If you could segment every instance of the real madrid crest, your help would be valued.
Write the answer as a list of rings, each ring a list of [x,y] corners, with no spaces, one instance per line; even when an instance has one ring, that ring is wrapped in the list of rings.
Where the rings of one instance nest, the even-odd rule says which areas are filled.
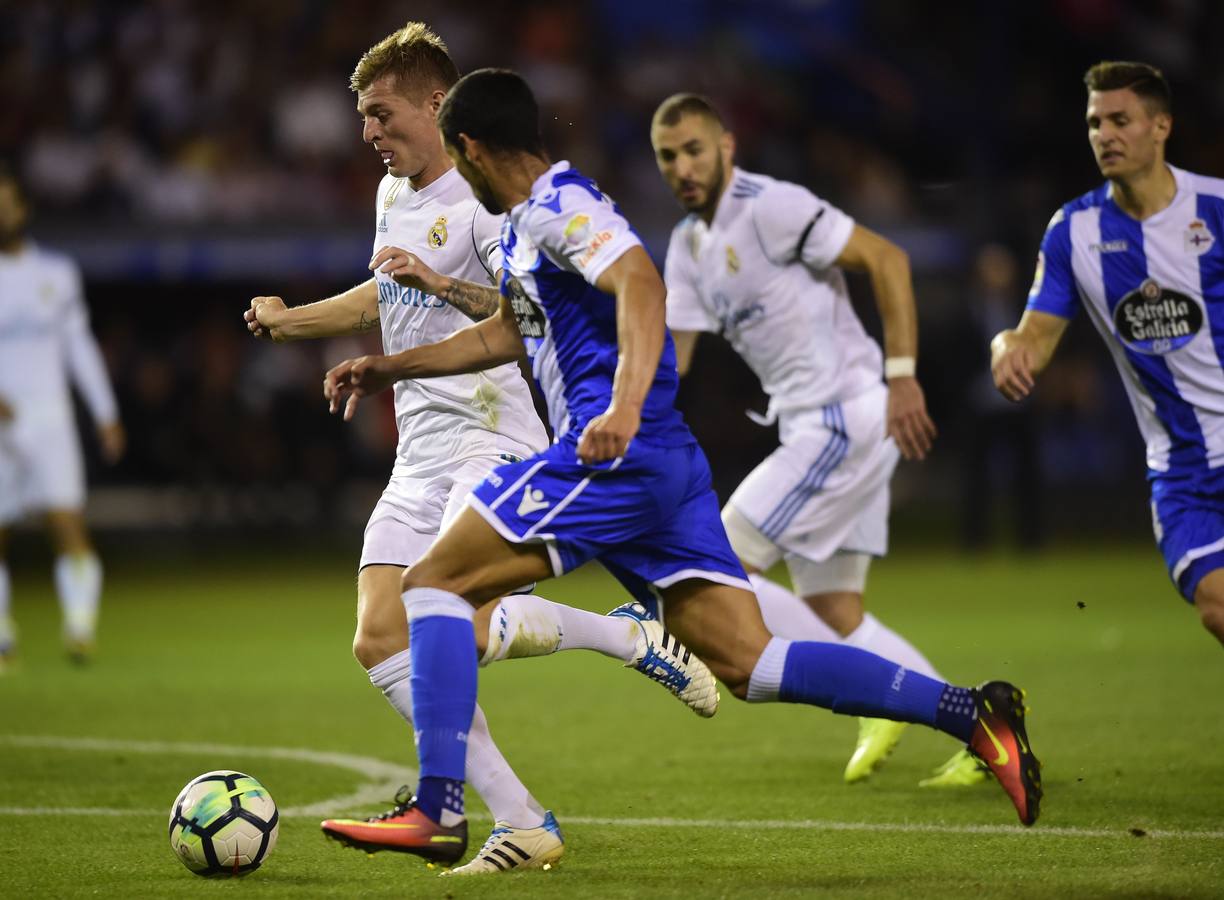
[[[430,247],[434,249],[439,249],[444,246],[448,238],[448,233],[446,225],[447,220],[445,216],[439,216],[429,230],[427,237],[427,242]]]
[[[738,255],[732,246],[728,245],[726,249],[727,267],[729,272],[734,275],[740,270],[740,261]]]

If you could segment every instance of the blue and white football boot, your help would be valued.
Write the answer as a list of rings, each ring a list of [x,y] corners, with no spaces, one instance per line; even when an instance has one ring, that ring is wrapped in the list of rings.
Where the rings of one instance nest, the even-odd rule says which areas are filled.
[[[458,876],[496,874],[525,869],[551,869],[564,854],[564,840],[557,821],[552,812],[547,811],[542,826],[528,829],[516,828],[504,822],[495,823],[491,834],[475,857],[465,865],[441,872],[443,876]]]
[[[629,618],[637,623],[641,630],[633,658],[625,664],[665,687],[672,694],[700,716],[710,718],[716,713],[720,699],[716,680],[706,665],[671,633],[640,603],[630,602],[613,609],[608,616]]]

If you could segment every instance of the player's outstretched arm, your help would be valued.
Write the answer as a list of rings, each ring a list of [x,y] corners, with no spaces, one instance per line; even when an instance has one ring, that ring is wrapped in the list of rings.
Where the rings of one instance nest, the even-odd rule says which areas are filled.
[[[997,389],[1009,400],[1016,401],[1024,399],[1033,390],[1036,377],[1047,367],[1068,324],[1068,320],[1059,316],[1030,309],[1025,311],[1017,328],[1001,331],[991,340],[991,371]]]
[[[886,358],[901,367],[900,372],[885,372],[890,386],[886,427],[906,459],[923,459],[930,450],[937,431],[926,409],[924,393],[913,372],[917,354],[917,317],[908,256],[902,248],[869,229],[855,225],[846,245],[836,261],[837,265],[853,271],[868,272],[882,322]]]
[[[378,292],[376,280],[372,278],[340,294],[316,302],[288,308],[281,297],[275,296],[254,297],[244,315],[248,330],[256,337],[269,339],[277,342],[349,335],[369,331],[379,326]]]
[[[496,315],[462,329],[439,343],[415,347],[393,355],[372,355],[346,360],[328,371],[324,379],[323,392],[331,413],[339,412],[346,393],[349,397],[343,405],[343,417],[346,422],[351,419],[361,398],[382,391],[397,381],[477,372],[519,359],[523,352],[521,337],[509,300],[503,297]]]
[[[396,247],[384,246],[376,252],[370,263],[371,270],[380,271],[390,276],[399,284],[441,299],[457,310],[475,321],[480,321],[493,315],[499,307],[500,295],[498,288],[492,285],[483,285],[439,274],[423,262],[417,255]]]
[[[647,394],[654,379],[664,344],[666,289],[663,281],[646,251],[639,245],[627,251],[603,272],[595,283],[598,289],[615,296],[618,340],[618,362],[614,378],[612,399],[607,411],[589,421],[578,444],[578,455],[582,462],[590,464],[623,456],[640,425],[640,415]]]

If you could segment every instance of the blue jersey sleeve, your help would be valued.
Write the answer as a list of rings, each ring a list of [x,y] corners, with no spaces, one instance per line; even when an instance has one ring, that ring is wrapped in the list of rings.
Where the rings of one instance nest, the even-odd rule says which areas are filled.
[[[1033,284],[1025,308],[1070,319],[1078,312],[1080,302],[1071,263],[1070,222],[1064,211],[1060,209],[1052,219],[1043,238],[1037,261]]]

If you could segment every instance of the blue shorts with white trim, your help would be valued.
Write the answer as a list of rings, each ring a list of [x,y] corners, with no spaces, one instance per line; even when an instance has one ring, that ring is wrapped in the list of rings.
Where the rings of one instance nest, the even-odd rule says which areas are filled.
[[[1157,540],[1172,579],[1183,597],[1191,603],[1200,580],[1210,572],[1224,567],[1224,468],[1191,475],[1150,472],[1153,519]]]
[[[589,467],[576,458],[577,436],[567,437],[530,459],[498,467],[472,491],[468,502],[506,539],[515,543],[542,541],[548,546],[555,576],[597,558],[638,599],[656,612],[653,589],[696,578],[752,589],[724,531],[706,457],[696,442],[678,447],[655,447],[636,440],[623,458]]]

